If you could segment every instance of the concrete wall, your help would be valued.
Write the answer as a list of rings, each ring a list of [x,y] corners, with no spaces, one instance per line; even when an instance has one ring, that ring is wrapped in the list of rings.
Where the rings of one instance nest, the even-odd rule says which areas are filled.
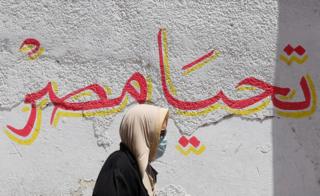
[[[320,150],[319,104],[320,2],[316,0],[286,0],[176,1],[147,0],[143,1],[100,1],[96,0],[30,1],[9,0],[0,2],[0,155],[0,195],[91,195],[94,184],[101,167],[108,155],[119,148],[119,124],[124,113],[133,105],[144,102],[170,108],[168,148],[165,155],[152,164],[159,171],[157,189],[159,195],[186,195],[201,196],[210,195],[283,196],[320,196]]]

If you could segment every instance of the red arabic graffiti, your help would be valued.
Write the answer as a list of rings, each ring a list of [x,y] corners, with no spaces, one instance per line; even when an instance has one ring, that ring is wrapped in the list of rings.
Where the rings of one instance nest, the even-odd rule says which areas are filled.
[[[27,52],[28,56],[30,60],[33,60],[37,58],[44,52],[44,48],[40,47],[40,42],[37,40],[33,38],[26,38],[22,43],[19,50],[23,52]]]
[[[25,137],[29,135],[32,130],[34,126],[37,114],[36,106],[36,102],[42,99],[45,95],[49,96],[50,100],[54,107],[51,117],[51,124],[57,110],[60,109],[77,111],[82,110],[88,110],[101,108],[108,107],[112,107],[121,103],[127,92],[139,103],[144,103],[146,99],[147,91],[147,84],[145,78],[140,73],[136,72],[128,79],[124,87],[120,96],[116,98],[112,99],[108,99],[104,88],[97,84],[90,85],[72,92],[60,98],[56,95],[53,89],[51,82],[48,83],[46,87],[37,92],[26,95],[24,102],[27,104],[31,104],[32,107],[29,118],[24,128],[20,129],[15,128],[7,124],[7,128],[16,134],[20,136]],[[74,103],[65,101],[72,96],[80,93],[85,91],[90,90],[94,92],[99,98],[98,100],[87,101],[87,102]],[[129,83],[134,80],[140,85],[140,92],[137,92],[135,88]]]
[[[163,54],[164,50],[162,45],[163,41],[163,35],[166,36],[166,32],[162,28],[158,34],[158,46],[159,50],[160,66],[162,87],[166,100],[167,98],[168,103],[177,108],[185,110],[196,110],[200,109],[205,108],[216,103],[221,99],[225,104],[231,108],[240,109],[250,106],[270,96],[272,97],[272,101],[279,109],[294,110],[305,109],[309,107],[311,98],[310,95],[310,91],[306,79],[302,76],[300,84],[306,99],[305,101],[301,102],[284,102],[277,99],[275,95],[281,95],[286,96],[290,92],[290,88],[285,88],[277,87],[260,80],[253,77],[249,77],[239,82],[236,87],[243,85],[249,85],[264,90],[261,94],[245,99],[241,100],[233,100],[227,97],[221,89],[216,95],[215,95],[210,98],[203,100],[192,102],[185,101],[177,99],[172,95],[168,89],[167,84],[167,80],[164,67],[164,56]]]
[[[189,139],[185,136],[181,136],[179,140],[178,141],[180,145],[176,145],[176,149],[182,154],[186,156],[190,154],[192,152],[197,155],[198,155],[202,154],[205,150],[207,148],[203,145],[200,145],[201,143],[197,137],[193,136]],[[189,145],[190,144],[192,145]]]
[[[286,55],[282,54],[281,53],[279,59],[288,65],[290,65],[294,62],[298,63],[296,64],[301,64],[305,63],[308,59],[308,55],[304,53],[307,51],[300,45],[294,48],[289,44],[282,50],[286,53]],[[299,55],[297,56],[293,54],[295,52],[297,54]]]
[[[305,53],[305,49],[300,45],[298,45],[298,46],[294,48],[289,44],[283,49],[284,53],[285,51],[287,55],[291,55],[294,51],[295,52],[299,55],[303,55]]]
[[[285,101],[290,99],[293,89],[274,86],[268,83],[253,77],[249,77],[242,80],[235,87],[248,86],[263,90],[260,94],[248,98],[236,100],[230,98],[221,90],[217,93],[209,98],[197,101],[185,101],[177,98],[170,90],[167,83],[170,79],[168,72],[169,63],[168,62],[168,53],[166,33],[165,29],[160,29],[158,33],[158,40],[159,58],[161,81],[162,89],[167,102],[175,108],[182,110],[192,110],[192,111],[209,108],[218,104],[217,102],[222,101],[225,105],[220,108],[228,107],[228,111],[245,109],[269,97],[274,105],[278,110],[279,114],[283,116],[296,118],[308,116],[315,112],[316,102],[316,95],[314,85],[309,75],[303,76],[300,80],[300,84],[305,100],[301,101]],[[42,106],[48,102],[42,100],[47,96],[54,107],[51,115],[50,124],[53,123],[58,110],[73,111],[86,111],[98,109],[115,107],[122,104],[127,94],[131,95],[138,103],[142,103],[146,102],[148,90],[148,84],[144,76],[140,73],[136,71],[126,82],[119,97],[111,99],[109,98],[105,88],[97,84],[93,84],[76,90],[62,97],[57,96],[51,81],[42,89],[36,92],[25,95],[24,104],[30,104],[31,110],[27,121],[24,127],[19,129],[7,124],[7,134],[12,140],[12,133],[24,138],[28,137],[35,126],[38,134],[41,124],[41,110],[38,105]],[[78,102],[71,101],[72,97],[79,95],[85,91],[89,91],[97,95],[98,98],[90,101]],[[192,66],[208,56],[211,56],[215,53],[212,51],[185,66]],[[132,82],[139,85],[139,91],[130,83]],[[28,144],[32,143],[36,136],[31,140]],[[287,98],[278,98],[282,96]],[[20,141],[18,138],[14,141]],[[189,140],[191,143],[193,140]]]
[[[193,136],[189,139],[184,136],[181,136],[179,140],[177,141],[179,142],[181,146],[185,147],[190,143],[192,146],[197,147],[200,145],[200,141],[196,138],[198,137]]]

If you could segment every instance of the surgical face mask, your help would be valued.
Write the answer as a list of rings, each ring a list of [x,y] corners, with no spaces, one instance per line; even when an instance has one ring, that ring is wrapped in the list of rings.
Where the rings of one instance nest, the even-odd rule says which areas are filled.
[[[167,141],[166,136],[160,136],[160,141],[159,145],[157,149],[156,159],[160,158],[164,153],[166,149],[167,143]]]

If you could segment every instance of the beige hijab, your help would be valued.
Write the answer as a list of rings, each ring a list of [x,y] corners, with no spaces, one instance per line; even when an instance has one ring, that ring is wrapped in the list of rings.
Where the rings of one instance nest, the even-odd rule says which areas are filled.
[[[168,115],[169,113],[167,108],[162,108],[157,106],[146,104],[138,104],[129,109],[124,116],[121,122],[120,127],[120,133],[121,141],[128,146],[128,147],[133,154],[139,166],[139,170],[142,177],[143,184],[148,192],[149,196],[154,196],[154,183],[153,179],[149,173],[147,169],[149,163],[155,160],[157,148],[159,144],[161,128],[164,120],[168,119]]]

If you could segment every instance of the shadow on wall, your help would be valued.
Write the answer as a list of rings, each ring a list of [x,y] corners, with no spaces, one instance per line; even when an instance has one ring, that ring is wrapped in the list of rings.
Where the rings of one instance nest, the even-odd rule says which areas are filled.
[[[279,13],[277,51],[277,61],[275,69],[274,84],[278,86],[289,87],[290,91],[287,96],[286,102],[295,102],[291,104],[287,104],[288,108],[285,110],[274,110],[275,117],[273,121],[273,172],[274,196],[320,196],[320,171],[319,167],[320,159],[320,148],[319,97],[320,49],[320,0],[279,0]],[[304,81],[310,88],[303,88]],[[312,89],[312,82],[315,88],[314,91],[305,89]]]

